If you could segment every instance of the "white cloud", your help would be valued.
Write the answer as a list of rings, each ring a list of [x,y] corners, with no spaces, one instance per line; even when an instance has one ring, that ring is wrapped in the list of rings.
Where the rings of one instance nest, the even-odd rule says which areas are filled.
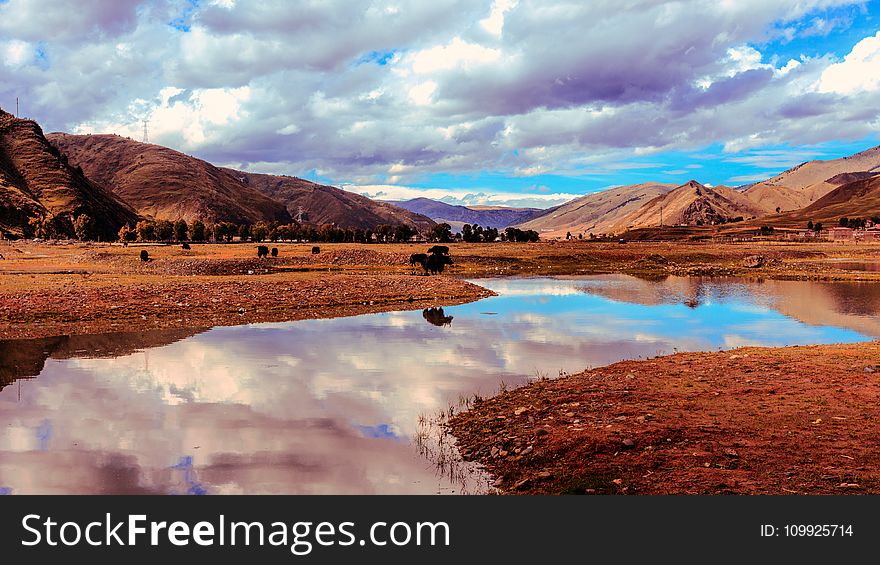
[[[518,0],[494,0],[489,16],[479,22],[483,29],[495,36],[501,36],[504,24],[505,14],[507,12],[516,6]]]
[[[435,92],[437,88],[437,83],[434,81],[424,81],[410,88],[408,92],[410,101],[418,105],[427,105],[431,104]]]
[[[469,69],[477,65],[489,63],[498,60],[501,54],[499,50],[464,41],[459,37],[455,37],[448,45],[437,46],[417,52],[406,57],[404,62],[409,64],[413,72],[420,74],[425,74],[458,68]]]
[[[583,195],[568,193],[524,193],[500,191],[487,189],[470,190],[464,189],[424,188],[383,184],[385,185],[342,185],[343,189],[380,200],[399,201],[422,197],[438,200],[451,204],[468,206],[481,205],[490,205],[524,207],[547,208],[569,201]]]
[[[876,91],[880,85],[880,31],[874,36],[868,37],[860,41],[845,58],[842,62],[831,65],[822,74],[817,86],[818,91],[825,93],[853,94],[866,91]]]

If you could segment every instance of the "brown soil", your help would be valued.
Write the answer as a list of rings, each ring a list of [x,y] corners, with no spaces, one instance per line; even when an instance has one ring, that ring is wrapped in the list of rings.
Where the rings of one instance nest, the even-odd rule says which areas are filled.
[[[480,462],[496,479],[495,485],[501,493],[552,494],[598,493],[605,494],[827,494],[880,493],[880,438],[876,424],[880,415],[880,342],[862,344],[777,348],[749,348],[713,353],[686,353],[640,361],[627,361],[555,380],[541,380],[486,400],[477,400],[469,410],[454,417],[448,424],[465,459]]]
[[[643,243],[548,242],[535,244],[453,244],[450,251],[455,263],[443,277],[423,277],[407,263],[409,254],[426,251],[426,244],[374,245],[320,244],[321,254],[311,254],[312,244],[270,244],[280,249],[279,258],[256,259],[254,244],[194,245],[185,251],[180,246],[9,242],[0,243],[0,338],[36,337],[156,328],[185,328],[348,315],[383,310],[414,308],[471,301],[492,293],[460,279],[490,276],[518,276],[626,273],[646,277],[685,275],[854,280],[880,280],[880,272],[850,271],[841,258],[870,261],[880,258],[880,245],[753,243],[749,244]],[[757,254],[765,259],[760,268],[745,268],[746,258]],[[151,260],[144,264],[137,258],[142,249],[148,250]]]

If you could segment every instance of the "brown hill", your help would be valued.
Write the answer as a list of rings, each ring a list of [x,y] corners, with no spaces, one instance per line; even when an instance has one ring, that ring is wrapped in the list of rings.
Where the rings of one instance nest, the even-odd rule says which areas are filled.
[[[812,204],[802,209],[766,218],[767,222],[774,225],[803,227],[808,221],[821,222],[827,226],[836,225],[841,217],[860,218],[870,218],[880,216],[880,175],[873,175],[838,187],[833,190]]]
[[[568,231],[574,234],[605,233],[611,231],[622,219],[637,210],[645,203],[674,189],[676,185],[668,184],[647,183],[613,188],[581,197],[546,211],[532,219],[517,226],[522,229],[529,229],[537,231],[544,237],[564,237]]]
[[[741,193],[731,188],[724,186],[710,188],[693,180],[651,200],[629,215],[621,219],[612,230],[617,232],[632,228],[639,228],[659,225],[662,207],[663,225],[688,225],[709,224],[738,217],[747,218],[763,214],[762,210]]]
[[[322,185],[295,177],[251,173],[229,169],[222,170],[245,185],[285,205],[292,217],[298,218],[300,206],[306,216],[303,220],[315,224],[333,224],[342,228],[352,228],[371,229],[381,224],[396,225],[403,224],[411,226],[422,232],[429,230],[435,223],[427,217],[388,203],[376,201],[361,195],[330,186]]]
[[[277,221],[287,224],[291,219],[285,207],[243,183],[236,177],[204,161],[158,145],[142,143],[116,135],[74,135],[62,133],[48,134],[49,140],[91,179],[108,188],[131,205],[142,215],[157,219],[174,220],[182,218],[190,222],[197,219],[208,222],[228,221],[238,223],[254,223],[260,221]]]
[[[73,220],[84,213],[94,220],[94,234],[104,239],[114,239],[122,225],[138,220],[135,211],[115,197],[108,191],[86,178],[81,170],[74,168],[47,140],[38,124],[31,120],[18,119],[0,109],[0,232],[11,237],[32,236],[30,220],[34,218],[55,218],[51,223],[55,235],[74,237]]]
[[[816,160],[804,163],[786,171],[770,179],[751,186],[743,192],[767,213],[775,213],[777,208],[782,212],[794,210],[808,206],[844,183],[845,179],[841,180],[841,175],[849,173],[880,172],[880,146],[846,157],[833,160]]]

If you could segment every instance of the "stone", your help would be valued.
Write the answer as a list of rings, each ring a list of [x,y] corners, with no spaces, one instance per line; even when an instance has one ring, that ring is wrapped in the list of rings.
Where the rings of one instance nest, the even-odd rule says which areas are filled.
[[[748,268],[758,268],[762,267],[765,263],[765,258],[760,255],[752,255],[745,258],[742,263],[743,267]]]
[[[635,447],[635,442],[631,439],[627,438],[622,441],[622,445],[624,449],[634,449]]]

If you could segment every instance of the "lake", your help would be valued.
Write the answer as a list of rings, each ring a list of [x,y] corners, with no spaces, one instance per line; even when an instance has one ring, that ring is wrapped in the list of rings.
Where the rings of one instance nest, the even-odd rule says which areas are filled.
[[[847,282],[747,281],[672,277],[650,281],[622,275],[582,277],[474,280],[500,296],[440,310],[391,312],[343,318],[206,329],[0,341],[0,493],[152,493],[185,494],[265,493],[441,493],[482,492],[487,479],[473,467],[457,464],[448,443],[431,424],[438,414],[476,394],[488,395],[540,376],[554,377],[625,359],[645,358],[680,351],[713,350],[751,345],[785,345],[864,341],[880,337],[880,285]]]

